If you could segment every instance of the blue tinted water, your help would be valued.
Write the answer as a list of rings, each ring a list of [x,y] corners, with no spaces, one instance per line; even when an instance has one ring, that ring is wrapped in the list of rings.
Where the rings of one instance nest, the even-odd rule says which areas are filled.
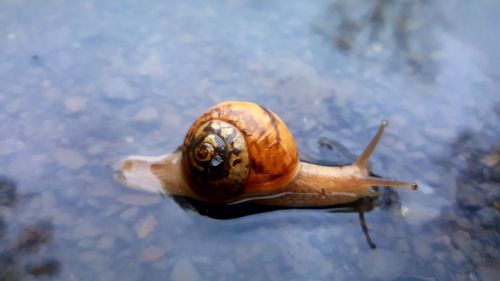
[[[0,2],[0,279],[21,280],[42,277],[54,280],[456,280],[492,280],[500,272],[499,232],[500,182],[500,89],[498,19],[499,4],[495,1],[476,1],[464,4],[458,1],[314,1],[150,1],[146,4],[129,1],[10,1]],[[322,138],[335,139],[356,156],[366,144],[382,118],[391,122],[371,163],[376,174],[419,182],[420,191],[399,190],[365,215],[376,250],[369,248],[355,213],[331,213],[321,210],[285,210],[252,215],[230,220],[216,220],[182,208],[170,198],[130,191],[113,180],[111,164],[127,154],[157,155],[175,150],[195,117],[217,102],[237,99],[259,102],[279,114],[295,135],[302,157],[329,162],[336,153],[322,150],[318,142]]]

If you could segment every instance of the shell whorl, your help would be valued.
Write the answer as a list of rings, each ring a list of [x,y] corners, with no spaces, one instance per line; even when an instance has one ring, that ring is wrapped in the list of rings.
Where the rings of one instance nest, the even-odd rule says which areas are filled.
[[[195,184],[192,185],[197,193],[205,198],[209,197],[222,200],[228,197],[233,197],[240,193],[244,186],[249,170],[249,158],[244,137],[239,130],[230,124],[220,120],[212,120],[204,123],[197,129],[192,140],[187,148],[186,153],[187,158],[189,164],[187,168],[191,177],[190,180]]]
[[[248,197],[273,194],[281,192],[296,175],[299,168],[298,152],[292,136],[285,124],[278,116],[269,110],[257,104],[246,102],[227,102],[214,106],[196,120],[189,130],[185,138],[182,150],[183,154],[182,158],[185,175],[192,188],[200,197],[210,201],[230,201]]]

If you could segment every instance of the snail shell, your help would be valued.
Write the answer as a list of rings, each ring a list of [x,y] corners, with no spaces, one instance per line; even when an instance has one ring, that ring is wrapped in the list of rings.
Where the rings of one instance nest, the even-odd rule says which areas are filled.
[[[300,165],[296,145],[290,132],[282,120],[273,112],[257,104],[246,102],[224,102],[213,107],[195,121],[187,133],[182,148],[182,163],[186,178],[194,191],[201,197],[213,201],[225,201],[231,198],[257,196],[283,190],[297,175]]]

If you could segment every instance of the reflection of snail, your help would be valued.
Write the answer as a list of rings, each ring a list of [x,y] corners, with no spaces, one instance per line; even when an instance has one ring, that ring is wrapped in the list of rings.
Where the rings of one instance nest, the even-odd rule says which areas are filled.
[[[351,165],[337,167],[316,165],[300,161],[294,139],[285,124],[276,114],[257,104],[246,102],[226,102],[214,106],[196,120],[189,130],[179,151],[160,157],[129,157],[122,162],[116,175],[119,180],[129,186],[152,191],[167,191],[170,195],[187,197],[197,200],[222,204],[253,200],[262,204],[292,207],[320,207],[352,202],[364,197],[376,194],[371,186],[405,186],[415,189],[416,185],[400,181],[388,180],[370,176],[366,164],[382,134],[387,123],[383,121],[373,139],[358,159]]]

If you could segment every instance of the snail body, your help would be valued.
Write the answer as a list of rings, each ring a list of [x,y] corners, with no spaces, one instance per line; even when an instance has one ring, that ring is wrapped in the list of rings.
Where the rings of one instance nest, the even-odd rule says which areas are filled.
[[[365,150],[355,162],[349,165],[337,167],[317,165],[300,161],[296,145],[292,135],[285,124],[275,113],[255,103],[234,101],[221,103],[211,108],[197,119],[187,132],[180,150],[165,156],[155,158],[135,156],[127,158],[120,163],[116,178],[128,186],[155,192],[164,192],[176,196],[183,196],[212,203],[231,204],[250,200],[254,200],[260,204],[288,207],[320,207],[353,202],[366,196],[377,195],[372,186],[405,186],[415,189],[416,185],[404,182],[372,177],[366,165],[388,122],[383,121],[374,137]]]

